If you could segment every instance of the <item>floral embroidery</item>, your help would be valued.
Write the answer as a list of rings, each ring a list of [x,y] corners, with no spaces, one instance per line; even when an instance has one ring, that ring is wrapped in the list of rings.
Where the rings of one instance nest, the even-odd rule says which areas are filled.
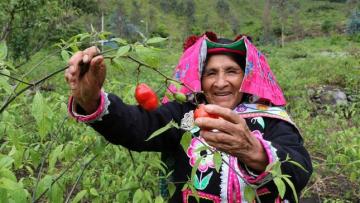
[[[238,112],[242,112],[246,111],[247,107],[245,105],[241,104],[240,105],[236,107],[236,111]]]
[[[213,156],[212,152],[208,149],[207,149],[200,151],[199,149],[203,147],[204,145],[203,143],[207,144],[206,143],[204,139],[200,137],[194,137],[191,141],[191,143],[187,151],[187,154],[190,159],[189,163],[190,163],[191,166],[194,166],[197,160],[202,156],[203,156],[202,160],[200,162],[198,169],[201,172],[205,172],[207,171],[209,167],[214,169],[215,165],[213,161]],[[206,152],[205,153],[205,154],[202,153]]]
[[[254,124],[257,122],[264,130],[265,126],[264,119],[261,117],[255,117],[251,119],[251,123]]]
[[[181,120],[181,124],[180,128],[184,130],[188,130],[188,131],[194,128],[195,127],[194,124],[193,111],[189,111],[189,112],[184,114],[184,116]]]

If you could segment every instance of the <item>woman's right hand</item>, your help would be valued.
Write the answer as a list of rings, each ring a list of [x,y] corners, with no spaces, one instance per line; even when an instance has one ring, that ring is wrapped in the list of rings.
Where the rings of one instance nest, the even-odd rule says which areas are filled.
[[[69,67],[65,71],[65,78],[71,90],[71,94],[74,98],[74,101],[80,105],[88,114],[95,112],[99,105],[101,93],[101,89],[105,79],[106,73],[106,67],[104,62],[104,58],[102,55],[98,55],[100,52],[97,47],[93,46],[82,51],[76,52],[70,59],[68,63]],[[89,69],[84,74],[80,74],[81,70],[88,65]]]

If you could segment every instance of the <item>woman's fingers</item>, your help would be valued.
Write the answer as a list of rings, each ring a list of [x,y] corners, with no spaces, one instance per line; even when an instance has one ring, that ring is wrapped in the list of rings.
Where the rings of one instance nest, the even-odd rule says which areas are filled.
[[[232,123],[231,123],[226,120],[220,118],[218,119],[211,118],[205,117],[200,117],[195,120],[195,124],[200,128],[203,129],[210,129],[210,130],[214,129],[227,133],[232,134],[235,130],[236,126]]]
[[[82,52],[84,52],[84,54],[82,58],[83,63],[85,63],[85,64],[90,62],[93,58],[95,56],[99,54],[100,52],[100,50],[95,46],[91,46],[93,47],[90,47],[86,49]]]

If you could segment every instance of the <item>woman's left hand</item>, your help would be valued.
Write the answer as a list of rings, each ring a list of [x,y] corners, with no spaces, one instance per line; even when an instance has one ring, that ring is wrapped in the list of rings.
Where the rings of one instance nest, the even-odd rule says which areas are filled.
[[[259,172],[264,171],[268,163],[267,155],[260,141],[254,136],[253,136],[244,119],[230,109],[221,107],[217,105],[210,104],[205,106],[205,109],[208,113],[217,115],[222,118],[217,119],[206,117],[200,117],[195,120],[195,124],[202,129],[200,132],[200,136],[204,138],[207,143],[218,150],[236,157],[249,167]],[[205,130],[203,129],[217,129],[215,130]]]

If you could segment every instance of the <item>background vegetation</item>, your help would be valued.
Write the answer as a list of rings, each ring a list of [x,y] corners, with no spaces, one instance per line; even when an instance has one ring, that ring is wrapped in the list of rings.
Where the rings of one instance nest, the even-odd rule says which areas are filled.
[[[77,1],[73,0],[8,0],[0,2],[0,90],[1,109],[0,118],[0,202],[127,202],[162,202],[158,188],[161,177],[166,173],[157,153],[144,153],[130,152],[122,147],[108,144],[90,128],[67,118],[67,101],[69,92],[61,72],[48,79],[42,78],[66,66],[66,60],[71,53],[105,39],[118,38],[115,42],[105,43],[111,47],[131,45],[133,56],[155,67],[170,77],[182,50],[182,42],[189,34],[199,34],[206,30],[211,30],[222,36],[233,38],[240,33],[251,35],[257,47],[265,53],[288,101],[287,109],[302,131],[306,146],[311,154],[315,170],[311,180],[303,194],[303,198],[310,198],[315,201],[334,202],[355,202],[360,200],[360,136],[360,3],[356,0],[306,0],[302,1],[284,0],[161,0],[157,1],[143,0],[134,1],[94,0]],[[137,64],[120,57],[121,53],[114,51],[106,55],[114,60],[108,60],[108,74],[105,89],[122,97],[126,102],[135,104],[133,96],[136,83]],[[150,69],[141,68],[139,80],[158,90],[159,96],[164,94],[163,78]],[[346,94],[342,101],[337,103],[329,92]],[[146,40],[155,37],[167,37],[167,41],[153,44]],[[25,84],[8,77],[4,73],[30,84]]]

